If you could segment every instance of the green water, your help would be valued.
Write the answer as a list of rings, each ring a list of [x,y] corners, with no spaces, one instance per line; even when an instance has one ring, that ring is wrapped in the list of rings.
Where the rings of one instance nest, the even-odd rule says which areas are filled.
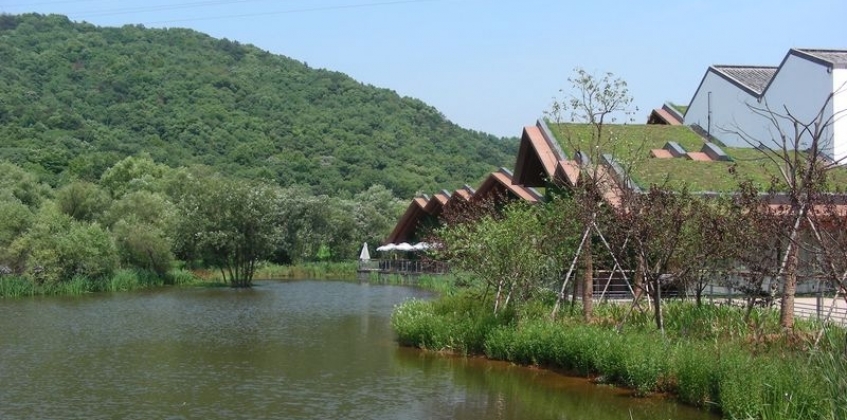
[[[656,399],[633,399],[621,391],[552,373],[479,360],[443,357],[397,347],[388,322],[393,306],[411,297],[426,297],[426,293],[412,288],[336,282],[299,281],[295,282],[261,282],[252,290],[213,289],[163,290],[146,293],[107,294],[76,298],[0,299],[0,418],[5,419],[510,419],[709,419],[698,411]]]

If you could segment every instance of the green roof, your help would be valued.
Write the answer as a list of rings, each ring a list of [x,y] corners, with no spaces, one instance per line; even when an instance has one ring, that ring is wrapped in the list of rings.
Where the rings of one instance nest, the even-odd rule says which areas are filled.
[[[681,188],[686,185],[692,192],[729,192],[737,190],[740,181],[750,179],[759,189],[766,189],[770,184],[771,178],[778,175],[775,165],[758,150],[752,148],[720,147],[733,161],[695,161],[683,157],[671,158],[653,158],[650,154],[651,149],[662,149],[668,141],[675,141],[687,152],[699,152],[705,143],[703,138],[686,126],[652,125],[630,125],[606,124],[600,154],[588,154],[592,156],[610,154],[625,167],[630,167],[630,177],[639,186],[646,189],[653,185],[665,185],[671,188]],[[593,129],[587,124],[559,124],[547,123],[568,158],[573,159],[575,150],[587,151]],[[829,173],[830,190],[844,189],[847,184],[847,169],[840,168]]]
[[[687,110],[688,106],[687,105],[683,105],[675,104],[672,103],[671,106],[681,114],[685,114]]]

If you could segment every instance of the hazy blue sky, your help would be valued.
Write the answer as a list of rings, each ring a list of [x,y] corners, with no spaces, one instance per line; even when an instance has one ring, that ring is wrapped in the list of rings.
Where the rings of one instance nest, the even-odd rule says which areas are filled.
[[[790,47],[847,49],[847,0],[766,1],[760,0],[631,1],[477,0],[126,0],[0,0],[0,13],[36,12],[66,14],[72,19],[107,26],[141,23],[149,27],[189,27],[219,38],[224,37],[307,62],[310,66],[343,72],[360,81],[393,90],[431,104],[460,126],[506,136],[519,136],[522,126],[534,123],[567,82],[577,65],[595,73],[612,72],[626,80],[638,107],[637,122],[645,122],[650,110],[668,100],[687,105],[709,64],[778,65]]]

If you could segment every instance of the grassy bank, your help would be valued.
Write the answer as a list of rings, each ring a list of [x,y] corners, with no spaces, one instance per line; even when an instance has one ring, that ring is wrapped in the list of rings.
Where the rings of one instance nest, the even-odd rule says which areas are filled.
[[[379,284],[396,285],[411,286],[435,292],[441,295],[451,296],[459,292],[467,283],[467,275],[460,273],[453,273],[437,275],[403,276],[394,274],[388,275],[378,275],[372,272],[368,279],[370,283]]]
[[[0,297],[16,297],[66,295],[73,296],[98,292],[109,292],[128,291],[146,289],[168,285],[195,285],[208,284],[192,273],[184,270],[173,270],[164,277],[159,276],[151,272],[140,270],[120,270],[111,277],[102,279],[94,279],[78,276],[66,281],[53,283],[37,283],[23,277],[10,275],[0,276]]]
[[[744,323],[742,313],[733,307],[697,306],[680,302],[670,303],[667,308],[668,330],[664,336],[654,330],[649,315],[636,312],[620,332],[616,327],[626,308],[612,305],[598,306],[596,322],[588,325],[580,320],[579,314],[566,315],[554,321],[548,318],[549,305],[536,303],[520,310],[493,315],[490,304],[469,292],[432,301],[411,301],[397,308],[391,320],[401,344],[434,350],[483,355],[493,359],[557,369],[633,389],[635,394],[670,393],[681,401],[721,413],[727,418],[788,419],[845,419],[847,370],[843,354],[844,332],[839,329],[830,330],[824,340],[823,350],[810,350],[807,339],[813,335],[814,325],[803,322],[789,339],[780,334],[776,315],[770,310],[758,310],[749,323]]]
[[[318,280],[329,279],[351,280],[356,279],[358,263],[354,261],[346,262],[319,262],[305,263],[294,265],[286,265],[264,264],[258,267],[253,279],[314,279]]]

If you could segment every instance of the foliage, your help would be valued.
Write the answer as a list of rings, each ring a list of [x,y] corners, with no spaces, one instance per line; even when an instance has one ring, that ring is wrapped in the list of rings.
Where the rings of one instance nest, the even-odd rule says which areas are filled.
[[[493,308],[495,313],[508,307],[510,302],[519,304],[532,296],[544,283],[545,279],[556,278],[556,258],[557,243],[548,236],[544,217],[550,215],[545,208],[520,202],[506,205],[502,210],[502,216],[487,215],[476,221],[449,225],[440,229],[437,235],[444,248],[441,255],[450,260],[455,268],[471,273],[480,279],[494,293]]]
[[[234,287],[249,287],[252,282],[256,264],[271,253],[275,247],[278,236],[275,227],[276,221],[277,197],[275,189],[267,185],[254,182],[238,181],[220,178],[204,180],[203,188],[199,188],[181,202],[180,232],[196,239],[195,245],[199,256],[207,263],[220,269],[223,278]]]
[[[741,335],[731,329],[742,321],[743,311],[737,308],[701,306],[679,303],[668,307],[668,333],[663,337],[652,327],[649,316],[633,321],[630,329],[620,332],[614,328],[615,320],[601,321],[606,315],[623,316],[624,311],[617,304],[596,307],[599,321],[589,325],[582,322],[581,315],[554,320],[546,316],[547,310],[534,311],[535,316],[496,319],[473,294],[462,293],[456,296],[435,301],[410,301],[397,308],[391,320],[402,344],[437,350],[452,350],[463,352],[479,346],[477,325],[486,331],[481,344],[486,357],[522,364],[556,368],[591,377],[596,381],[627,386],[639,395],[655,392],[668,392],[685,402],[720,412],[728,418],[795,419],[838,418],[832,408],[843,396],[839,374],[842,346],[831,346],[819,355],[826,356],[811,363],[801,349],[778,343],[767,351],[757,350],[752,332],[743,327]],[[780,332],[779,313],[767,310],[767,331]],[[823,374],[837,386],[830,390],[819,379]],[[835,335],[844,339],[843,329]],[[837,369],[826,374],[820,369]],[[475,304],[478,310],[466,310]],[[806,331],[812,325],[800,325]],[[471,341],[475,346],[462,346]]]
[[[358,263],[354,261],[346,261],[344,262],[311,262],[292,265],[280,265],[268,263],[263,263],[256,268],[255,278],[276,280],[283,279],[322,279],[341,280],[356,279]]]
[[[578,170],[577,179],[553,180],[572,197],[576,217],[581,225],[581,233],[568,233],[578,235],[582,238],[576,252],[580,263],[581,281],[573,283],[575,293],[581,287],[582,293],[583,316],[588,321],[592,319],[594,271],[593,235],[598,231],[596,223],[604,198],[615,191],[617,182],[627,183],[622,179],[617,179],[603,161],[608,156],[616,159],[614,151],[622,146],[620,139],[605,123],[615,121],[620,115],[630,119],[633,112],[630,108],[633,101],[625,81],[611,73],[596,76],[578,67],[574,76],[567,80],[572,84],[566,99],[554,101],[550,113],[561,128],[564,113],[570,113],[570,120],[585,123],[590,130],[567,139],[567,143],[574,152],[573,163]],[[565,294],[565,289],[572,271],[569,269],[563,281],[553,313],[557,313]],[[632,144],[625,148],[633,151]]]
[[[127,185],[129,178],[142,183],[157,176],[153,161],[173,167],[203,164],[233,176],[291,185],[309,185],[313,193],[350,196],[380,183],[397,196],[410,196],[419,191],[456,187],[512,160],[518,142],[457,127],[431,106],[388,90],[365,85],[335,71],[313,69],[301,62],[247,45],[181,28],[155,29],[129,25],[114,29],[72,22],[62,15],[3,15],[5,24],[0,28],[0,80],[4,80],[4,94],[0,104],[0,160],[9,160],[56,186],[71,177],[93,182],[103,177],[102,186],[116,198],[140,185]],[[143,152],[152,160],[138,159],[126,167],[113,168],[116,162]]]
[[[44,206],[36,216],[32,226],[26,233],[15,240],[10,247],[16,259],[16,267],[25,272],[37,283],[46,283],[51,284],[69,280],[79,276],[95,279],[110,276],[118,267],[117,251],[108,232],[98,224],[74,220],[68,216],[57,211],[54,206]]]
[[[514,312],[507,309],[494,314],[487,308],[491,304],[471,293],[464,293],[456,296],[446,296],[437,301],[429,301],[413,300],[405,303],[396,309],[392,315],[392,326],[398,334],[398,340],[401,344],[439,351],[450,351],[462,354],[478,354],[483,351],[486,335],[497,326],[511,323],[514,318]]]
[[[106,211],[111,203],[110,197],[96,184],[85,181],[74,181],[63,186],[56,191],[55,197],[55,201],[60,211],[76,220],[88,222],[92,222],[96,220]]]

